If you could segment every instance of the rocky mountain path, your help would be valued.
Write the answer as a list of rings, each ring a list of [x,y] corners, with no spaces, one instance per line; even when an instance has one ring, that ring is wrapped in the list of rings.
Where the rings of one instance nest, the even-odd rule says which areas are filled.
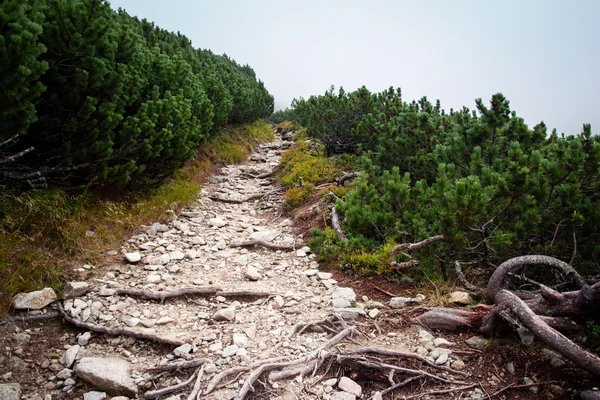
[[[10,367],[12,362],[36,375],[36,384],[19,388],[26,399],[83,398],[87,400],[107,398],[188,398],[224,399],[243,398],[240,393],[265,388],[247,374],[278,362],[301,361],[293,365],[286,365],[279,376],[270,376],[263,398],[315,398],[332,399],[381,398],[385,393],[364,390],[357,382],[366,378],[357,374],[340,379],[311,378],[322,360],[332,365],[333,361],[328,359],[334,348],[352,351],[363,346],[390,349],[391,356],[412,358],[409,380],[431,378],[417,363],[441,373],[439,383],[462,382],[464,391],[463,399],[484,397],[478,385],[465,382],[464,363],[450,341],[435,337],[426,330],[408,327],[397,317],[399,330],[380,329],[395,319],[387,310],[421,302],[423,297],[394,299],[388,306],[365,298],[357,299],[353,289],[340,287],[329,272],[319,270],[318,263],[300,238],[293,236],[292,221],[281,215],[283,195],[270,179],[279,165],[281,152],[292,144],[278,137],[275,141],[258,147],[247,164],[226,166],[208,181],[194,206],[177,213],[168,225],[156,223],[142,228],[121,247],[123,262],[103,269],[101,274],[85,282],[67,284],[60,310],[65,319],[81,329],[53,339],[54,355],[22,365],[11,357],[6,363]],[[11,350],[26,348],[32,332],[16,330],[17,343]],[[3,380],[10,382],[12,374],[4,371]]]

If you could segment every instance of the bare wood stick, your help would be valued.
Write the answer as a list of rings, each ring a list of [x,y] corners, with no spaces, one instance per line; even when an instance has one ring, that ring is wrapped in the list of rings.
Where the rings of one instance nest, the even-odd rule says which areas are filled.
[[[395,384],[387,388],[381,392],[382,396],[399,388],[405,386],[412,381],[424,378],[424,376],[422,375],[417,375],[412,377],[411,377],[401,382]]]
[[[130,328],[119,327],[111,328],[105,326],[83,322],[69,316],[64,309],[60,301],[58,305],[60,313],[65,320],[79,328],[101,333],[104,333],[113,336],[127,336],[139,339],[149,340],[156,342],[175,346],[179,346],[185,343],[184,341],[160,336],[149,333],[146,333]]]
[[[464,286],[467,289],[476,293],[481,294],[483,293],[483,289],[478,287],[467,281],[467,280],[462,271],[461,265],[460,265],[459,261],[455,261],[455,271],[457,276],[459,280]]]
[[[154,292],[132,289],[117,289],[115,294],[139,298],[147,300],[163,301],[167,299],[186,296],[209,296],[216,295],[222,288],[215,286],[210,286],[206,287],[188,287],[170,291]]]
[[[412,260],[404,263],[398,264],[396,258],[397,253],[403,250],[410,251],[441,241],[445,240],[445,237],[442,235],[436,235],[438,236],[433,236],[416,243],[406,243],[398,245],[393,248],[390,253],[390,266],[400,268],[406,268],[412,266],[418,265],[420,263],[418,261]],[[408,258],[412,258],[409,254]]]
[[[313,371],[317,364],[317,360],[312,360],[305,364],[299,365],[293,368],[287,369],[280,371],[275,371],[271,372],[268,376],[268,381],[273,382],[297,376],[304,376]]]
[[[22,157],[31,152],[35,149],[34,147],[30,147],[18,153],[5,157],[2,159],[0,159],[0,165],[3,164],[14,161],[15,160]]]
[[[470,389],[476,386],[478,386],[478,384],[471,384],[473,385],[463,386],[458,388],[450,389],[438,390],[427,392],[421,393],[407,397],[406,396],[405,400],[417,398],[428,395],[437,395],[449,393],[458,391],[462,391]]]
[[[498,395],[507,390],[512,389],[526,388],[535,386],[553,384],[551,383],[555,383],[558,381],[547,381],[543,382],[536,382],[529,384],[525,384],[517,385],[514,383],[510,384],[507,386],[495,392],[489,396],[490,398]]]
[[[449,368],[442,365],[438,365],[415,353],[401,351],[384,348],[374,347],[365,347],[346,351],[342,354],[348,355],[359,354],[376,354],[395,357],[404,358],[414,359],[426,364],[431,367],[449,372],[455,374],[464,376],[468,376],[470,374]]]
[[[400,297],[396,295],[377,286],[373,285],[371,285],[374,289],[378,291],[391,297]]]
[[[235,400],[244,400],[248,393],[254,390],[253,385],[263,373],[278,369],[283,370],[301,364],[305,365],[306,363],[319,357],[322,351],[334,346],[350,335],[355,332],[355,328],[351,327],[344,330],[308,354],[298,359],[283,363],[270,363],[261,365],[260,367],[252,372],[245,381],[237,396],[236,395]]]
[[[52,319],[59,317],[61,315],[57,312],[50,313],[37,315],[23,316],[14,316],[4,320],[0,322],[0,326],[8,324],[19,324],[43,320]]]
[[[251,201],[255,200],[260,199],[272,193],[273,192],[268,192],[266,193],[260,193],[253,195],[250,196],[244,199],[235,199],[212,195],[207,196],[210,200],[228,203],[235,204],[240,204]]]
[[[228,369],[219,373],[213,377],[202,394],[207,395],[213,392],[226,377],[233,375],[238,375],[251,370],[251,369],[260,367],[263,364],[287,360],[291,357],[285,356],[287,357],[277,357],[275,358],[262,360],[255,362],[249,366],[235,367]]]
[[[231,244],[228,246],[233,248],[238,247],[245,247],[262,246],[272,250],[286,250],[288,251],[295,250],[296,247],[295,244],[290,245],[284,244],[276,244],[272,243],[262,240],[251,240],[246,242],[236,243]]]
[[[341,224],[340,219],[335,206],[333,206],[331,212],[331,220],[332,226],[336,232],[338,238],[344,242],[347,242],[348,240],[347,236],[346,236],[341,227]]]
[[[172,386],[147,392],[143,395],[145,400],[150,400],[176,392],[183,389],[192,383],[192,382],[199,372],[201,368],[198,368],[190,377],[188,380]]]
[[[184,369],[197,368],[205,364],[211,363],[213,360],[206,358],[197,359],[188,361],[180,361],[156,366],[149,369],[150,373],[151,372],[176,371]]]
[[[196,380],[191,393],[190,394],[187,398],[187,400],[197,400],[201,391],[201,380],[203,376],[204,372],[205,365],[202,365],[199,372]]]
[[[266,298],[278,295],[277,293],[269,292],[258,291],[240,290],[234,290],[230,291],[226,290],[222,290],[215,293],[215,296],[231,297],[249,297]]]

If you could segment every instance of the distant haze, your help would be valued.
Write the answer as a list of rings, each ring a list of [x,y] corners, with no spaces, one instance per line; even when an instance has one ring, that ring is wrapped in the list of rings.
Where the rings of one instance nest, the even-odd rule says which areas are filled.
[[[583,123],[591,123],[593,132],[600,134],[600,0],[510,0],[496,1],[466,0],[392,1],[270,0],[210,0],[112,0],[112,7],[124,8],[131,14],[153,21],[162,28],[180,32],[191,39],[195,47],[207,48],[218,54],[225,53],[241,64],[249,64],[275,97],[276,110],[287,107],[294,97],[322,94],[332,85],[350,91],[364,85],[372,91],[381,91],[390,86],[401,87],[406,102],[426,95],[432,102],[439,98],[444,109],[467,107],[474,108],[474,99],[480,97],[487,103],[493,93],[502,92],[511,102],[511,107],[531,126],[543,120],[550,127],[566,133],[579,133]]]

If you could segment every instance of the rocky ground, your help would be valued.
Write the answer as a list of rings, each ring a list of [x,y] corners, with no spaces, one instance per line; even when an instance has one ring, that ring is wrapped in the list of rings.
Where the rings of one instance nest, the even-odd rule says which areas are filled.
[[[439,376],[441,380],[421,376],[419,382],[407,383],[405,392],[399,386],[394,398],[408,398],[421,392],[461,388],[443,381],[463,381],[465,389],[442,394],[442,398],[482,399],[506,386],[515,367],[511,362],[482,374],[486,359],[484,352],[488,341],[471,335],[436,336],[421,327],[411,326],[399,312],[426,299],[422,296],[379,302],[356,294],[360,289],[339,286],[331,272],[322,271],[301,237],[294,236],[291,220],[281,215],[282,192],[273,185],[272,174],[279,164],[280,153],[292,143],[280,139],[260,147],[248,164],[225,167],[205,186],[196,204],[174,216],[170,224],[146,226],[122,245],[121,253],[112,254],[119,262],[103,269],[84,266],[78,270],[82,279],[66,286],[62,306],[67,320],[80,328],[67,328],[57,320],[27,324],[10,324],[0,327],[2,351],[0,358],[0,399],[96,399],[153,398],[151,392],[189,381],[181,390],[160,397],[171,399],[187,398],[196,383],[203,399],[234,399],[244,388],[248,373],[269,360],[287,361],[305,357],[324,347],[335,333],[355,328],[350,335],[331,349],[351,351],[366,346],[383,348],[422,356],[404,361],[404,365]],[[364,398],[391,398],[383,390],[397,382],[388,370],[381,381],[352,369],[329,368],[324,364],[320,372],[289,380],[270,379],[250,386],[257,389],[255,396],[264,398],[299,399],[307,398],[337,400]],[[16,308],[42,309],[29,314],[53,313],[56,309],[54,292],[48,290],[16,299]],[[533,376],[519,383],[527,386],[523,395],[497,398],[531,398],[539,391]],[[559,398],[564,389],[558,384],[543,385],[545,399]],[[548,361],[560,366],[565,363],[555,354],[548,354]],[[310,322],[329,318],[330,322],[302,330]],[[248,245],[248,241],[262,241],[271,247]],[[208,393],[210,382],[220,384]],[[396,379],[402,384],[402,370]]]

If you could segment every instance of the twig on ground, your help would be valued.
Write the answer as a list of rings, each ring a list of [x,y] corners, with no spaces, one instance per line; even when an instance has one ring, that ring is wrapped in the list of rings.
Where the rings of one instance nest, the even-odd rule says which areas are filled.
[[[284,250],[291,251],[296,249],[295,244],[276,244],[272,243],[262,240],[252,240],[239,243],[233,243],[228,246],[233,248],[238,247],[245,247],[262,246],[272,250]]]
[[[57,318],[61,315],[57,312],[50,313],[37,315],[23,316],[14,316],[6,319],[0,322],[0,326],[8,324],[21,324],[38,321]]]
[[[146,392],[144,395],[144,399],[149,400],[179,391],[190,385],[199,372],[202,367],[200,367],[191,375],[189,379],[176,385],[164,388]]]
[[[188,361],[179,361],[171,363],[156,366],[149,369],[150,372],[175,371],[192,368],[197,368],[205,364],[211,363],[213,360],[206,358],[197,359]]]

